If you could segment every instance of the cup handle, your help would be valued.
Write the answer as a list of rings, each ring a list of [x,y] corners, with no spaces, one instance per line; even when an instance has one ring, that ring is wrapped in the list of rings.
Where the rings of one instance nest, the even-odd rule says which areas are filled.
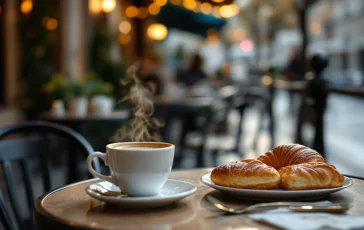
[[[89,172],[96,177],[100,178],[101,179],[109,182],[113,184],[115,184],[114,179],[110,174],[110,176],[106,176],[99,173],[95,171],[93,167],[92,166],[92,160],[94,157],[98,157],[102,159],[105,163],[107,166],[108,164],[108,163],[105,157],[107,156],[103,153],[99,152],[95,152],[91,154],[87,157],[87,167]]]

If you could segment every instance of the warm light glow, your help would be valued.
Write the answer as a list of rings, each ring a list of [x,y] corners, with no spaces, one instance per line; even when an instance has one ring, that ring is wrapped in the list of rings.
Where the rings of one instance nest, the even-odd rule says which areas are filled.
[[[93,14],[97,14],[101,12],[101,4],[100,0],[89,0],[89,11]]]
[[[139,9],[139,13],[137,17],[140,19],[144,19],[148,17],[148,8],[146,7],[142,7],[140,8]]]
[[[220,7],[220,12],[219,12],[221,16],[225,18],[229,18],[237,15],[240,11],[239,7],[238,6],[234,4],[229,4],[231,5],[225,5]]]
[[[152,3],[148,8],[149,14],[153,15],[157,15],[160,11],[160,9],[159,5],[158,5],[154,3]]]
[[[201,4],[200,7],[201,12],[205,14],[210,14],[212,11],[212,5],[206,2],[205,2]]]
[[[240,45],[240,49],[244,52],[250,52],[254,49],[254,45],[252,41],[250,40],[245,40],[241,41]]]
[[[114,0],[103,0],[102,3],[102,10],[107,13],[110,12],[111,12],[115,9],[116,5],[116,1]]]
[[[219,18],[221,16],[220,13],[220,7],[216,6],[214,6],[213,9],[213,14],[214,16]]]
[[[155,3],[159,5],[159,6],[163,6],[167,4],[168,1],[166,0],[155,0]]]
[[[130,35],[128,34],[120,34],[119,37],[119,43],[123,45],[128,44],[130,41]]]
[[[197,1],[196,0],[196,5],[194,9],[194,12],[199,13],[200,12],[200,8],[201,2]]]
[[[221,3],[225,0],[212,0],[213,2],[217,3]]]
[[[47,20],[45,25],[47,29],[53,31],[51,30],[55,30],[58,26],[58,21],[56,19],[52,18],[51,18]]]
[[[119,24],[118,28],[120,32],[120,33],[127,34],[131,31],[132,27],[130,23],[127,21],[123,21]]]
[[[134,18],[135,17],[139,14],[139,10],[134,6],[129,6],[126,10],[125,15],[130,18]]]
[[[183,6],[187,9],[192,10],[196,7],[196,1],[194,0],[184,0],[183,2]]]
[[[165,39],[168,34],[168,30],[167,29],[164,25],[160,24],[152,24],[148,27],[147,32],[147,34],[151,39],[156,40],[161,40]]]
[[[24,0],[21,4],[21,11],[22,13],[26,14],[30,12],[31,12],[31,11],[33,7],[33,2],[30,0]]]
[[[170,3],[176,5],[178,5],[182,3],[182,0],[170,0]]]

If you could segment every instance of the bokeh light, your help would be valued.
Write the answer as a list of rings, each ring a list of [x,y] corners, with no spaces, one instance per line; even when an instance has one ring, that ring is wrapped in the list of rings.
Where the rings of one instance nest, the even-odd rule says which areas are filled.
[[[125,14],[127,17],[132,18],[136,17],[139,13],[139,10],[134,6],[130,6],[128,7],[127,8]]]
[[[160,6],[162,7],[162,6],[166,5],[168,1],[166,0],[155,0],[155,3]]]
[[[127,21],[124,21],[120,22],[120,23],[118,27],[120,33],[127,34],[131,31],[132,27],[130,23]]]
[[[58,25],[58,21],[57,20],[53,18],[49,18],[46,22],[45,27],[49,30],[51,31],[57,29]]]
[[[100,0],[89,0],[89,11],[93,14],[97,14],[101,12],[101,4]]]
[[[212,5],[206,2],[205,2],[201,4],[200,7],[200,11],[205,14],[210,14],[212,11]]]
[[[242,51],[247,53],[252,51],[254,49],[254,45],[252,41],[250,40],[244,40],[240,42],[240,48]]]
[[[33,8],[33,2],[30,0],[24,0],[21,4],[21,12],[25,14],[30,13]]]
[[[160,6],[158,4],[154,3],[150,4],[148,8],[149,14],[153,15],[157,15],[160,11]]]
[[[147,32],[147,34],[151,39],[156,40],[161,40],[165,39],[168,34],[168,30],[164,25],[160,24],[152,24],[148,27]]]
[[[197,5],[195,0],[184,0],[183,3],[183,5],[186,9],[193,10],[196,6]]]
[[[229,18],[237,15],[240,11],[239,7],[238,6],[234,4],[229,4],[231,5],[225,5],[220,7],[219,14],[220,12],[221,17],[225,18]]]
[[[103,0],[102,3],[102,10],[107,13],[110,12],[111,12],[115,9],[116,5],[116,1],[114,0]]]

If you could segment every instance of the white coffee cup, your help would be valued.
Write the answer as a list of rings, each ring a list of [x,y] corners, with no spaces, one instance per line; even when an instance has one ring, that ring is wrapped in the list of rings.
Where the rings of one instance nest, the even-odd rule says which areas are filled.
[[[106,153],[96,152],[89,155],[87,159],[87,167],[90,173],[96,177],[109,182],[117,186],[125,193],[131,196],[152,196],[158,194],[167,180],[172,167],[175,147],[173,144],[158,142],[122,142],[120,143],[114,143],[106,146]],[[105,163],[105,165],[109,167],[111,175],[109,176],[102,175],[94,170],[91,163],[94,157],[100,157]]]

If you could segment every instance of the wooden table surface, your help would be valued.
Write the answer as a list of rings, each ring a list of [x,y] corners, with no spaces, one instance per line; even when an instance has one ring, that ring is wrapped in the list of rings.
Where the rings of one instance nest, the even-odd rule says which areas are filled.
[[[246,206],[255,203],[250,201],[237,200],[230,197],[205,185],[200,182],[200,177],[205,174],[211,171],[211,169],[198,169],[190,170],[172,171],[170,178],[186,181],[194,184],[197,188],[196,193],[172,205],[164,207],[152,209],[122,209],[105,204],[105,203],[92,198],[85,193],[85,188],[89,185],[96,182],[97,179],[85,181],[61,188],[40,197],[35,201],[35,221],[38,229],[151,229],[165,230],[176,229],[274,229],[273,227],[254,221],[243,215],[228,215],[214,208],[206,199],[207,195],[211,195],[228,203],[232,203],[236,205]],[[339,202],[352,203],[351,214],[364,216],[364,181],[359,179],[353,179],[354,185],[346,189],[324,198],[333,202]]]

